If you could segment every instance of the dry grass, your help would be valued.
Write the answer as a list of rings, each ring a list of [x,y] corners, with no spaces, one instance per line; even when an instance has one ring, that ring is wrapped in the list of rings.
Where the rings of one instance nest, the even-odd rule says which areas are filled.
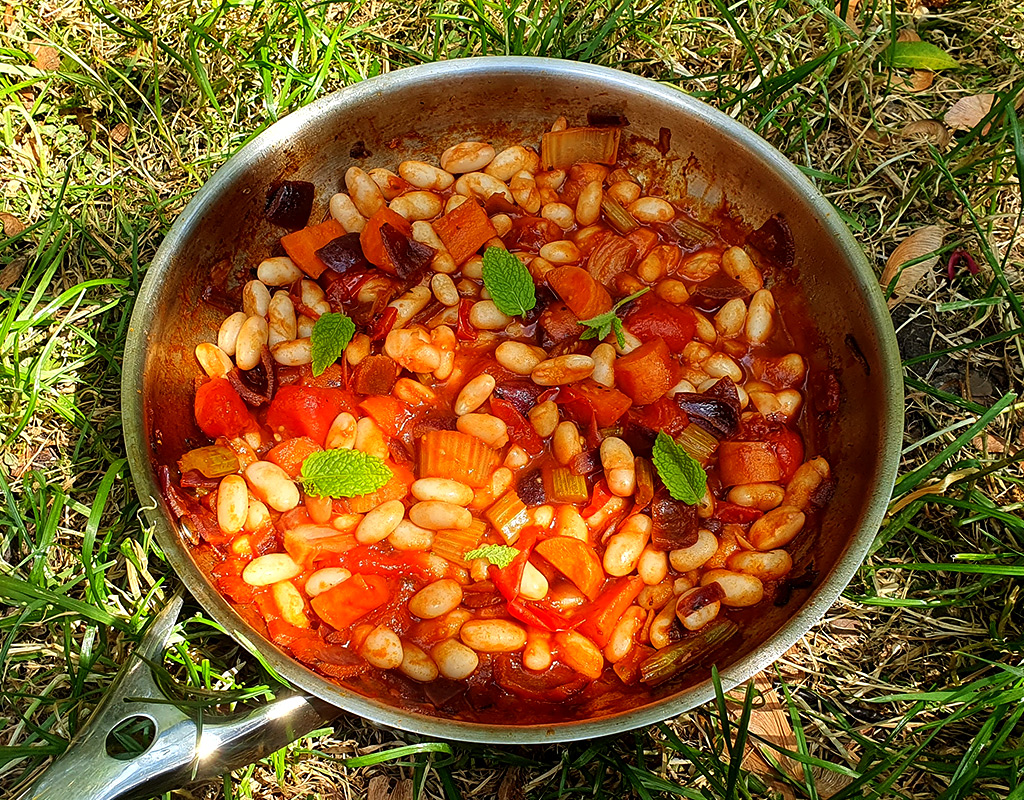
[[[1010,117],[999,115],[988,133],[936,131],[938,145],[905,134],[909,122],[940,119],[957,99],[988,91],[1019,105],[1024,12],[1013,0],[950,0],[933,7],[861,2],[849,28],[836,22],[826,4],[741,2],[551,3],[535,15],[526,2],[506,17],[496,4],[375,2],[305,7],[304,19],[293,4],[110,6],[70,0],[31,6],[12,2],[0,22],[0,193],[3,211],[30,228],[19,236],[8,219],[0,246],[0,409],[6,520],[0,533],[0,575],[66,594],[120,620],[117,625],[25,601],[24,588],[0,585],[0,661],[4,664],[0,710],[0,784],[10,790],[33,764],[22,757],[55,755],[95,703],[154,602],[150,592],[169,576],[158,550],[141,530],[120,440],[118,367],[132,294],[169,223],[213,171],[255,131],[318,95],[371,75],[430,58],[511,51],[590,59],[679,85],[755,128],[804,168],[847,218],[879,272],[897,243],[923,224],[943,224],[947,233],[942,258],[893,313],[908,371],[905,476],[930,461],[981,413],[1022,384],[1021,320],[991,282],[998,267],[1016,293],[1021,291],[1020,190]],[[893,513],[869,561],[846,595],[778,665],[773,680],[789,689],[782,719],[794,708],[808,754],[864,775],[883,762],[890,767],[843,796],[1021,798],[1020,666],[1024,639],[1019,572],[936,572],[905,568],[909,564],[1024,566],[1020,414],[1013,404],[924,482],[958,471],[966,477]],[[607,741],[502,750],[468,747],[352,769],[333,759],[370,755],[406,743],[350,717],[223,783],[174,792],[172,798],[407,797],[413,780],[425,797],[462,796],[659,795],[673,789],[723,797],[697,767],[724,761],[722,724],[710,706],[656,728]],[[904,87],[912,72],[886,70],[878,59],[894,32],[910,29],[960,60],[961,68],[939,72],[922,92]],[[212,660],[211,688],[245,687],[266,679],[240,649],[206,631],[192,637],[192,657]],[[945,259],[963,247],[984,266],[978,278],[944,278]],[[958,765],[970,742],[980,743],[973,779],[958,789]],[[849,780],[818,771],[818,796],[829,797]],[[920,696],[920,692],[951,692],[981,680],[991,682],[962,695]],[[809,796],[812,790],[774,784],[784,796]],[[769,796],[751,782],[731,796]],[[673,750],[672,734],[695,751]],[[643,774],[671,782],[644,785]]]

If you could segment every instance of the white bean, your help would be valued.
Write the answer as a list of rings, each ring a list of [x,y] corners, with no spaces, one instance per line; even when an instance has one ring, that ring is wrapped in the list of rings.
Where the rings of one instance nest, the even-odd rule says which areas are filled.
[[[571,460],[582,452],[582,442],[577,426],[571,421],[567,420],[559,423],[554,431],[552,445],[552,449],[557,461],[563,466],[567,466]]]
[[[454,504],[441,501],[419,501],[409,509],[409,519],[416,525],[431,530],[454,529],[468,529],[472,523],[472,515],[468,509]]]
[[[347,569],[339,567],[327,567],[318,570],[311,574],[307,580],[304,588],[307,595],[314,597],[333,588],[351,577],[351,572]]]
[[[442,191],[450,187],[454,182],[455,178],[451,173],[425,162],[413,160],[401,162],[398,166],[399,175],[409,183],[420,189]]]
[[[463,595],[462,587],[454,579],[446,578],[429,584],[414,594],[409,600],[409,612],[422,619],[434,619],[444,615],[457,608],[462,601]]]
[[[782,505],[768,512],[758,519],[751,525],[748,538],[751,544],[756,548],[763,551],[774,550],[785,546],[790,543],[803,528],[806,518],[804,513],[799,509],[792,506]]]
[[[443,208],[443,201],[440,196],[432,192],[420,190],[414,190],[401,195],[392,200],[389,206],[391,210],[409,220],[414,221],[429,220],[439,215]]]
[[[460,631],[460,637],[463,643],[477,652],[495,653],[500,652],[513,652],[522,649],[526,643],[526,632],[524,628],[517,624],[508,620],[500,619],[481,619],[465,622]]]
[[[402,328],[431,301],[432,293],[428,286],[414,286],[407,292],[389,303],[389,307],[396,308],[397,312],[394,324],[395,328]]]
[[[668,573],[668,559],[667,554],[648,545],[643,551],[637,565],[637,573],[646,585],[655,585],[664,580]]]
[[[547,594],[549,590],[549,585],[545,576],[531,563],[527,562],[524,568],[519,587],[519,592],[525,599],[537,601],[542,600]]]
[[[444,305],[448,307],[453,307],[458,305],[461,300],[460,296],[452,278],[448,274],[438,273],[433,276],[431,280],[431,289],[436,299]]]
[[[357,210],[366,218],[372,217],[378,211],[385,206],[385,199],[377,183],[364,171],[357,167],[353,166],[346,171],[345,180],[349,194]]]
[[[366,218],[361,214],[348,194],[338,192],[333,195],[328,203],[331,216],[340,224],[347,233],[360,233],[366,225]]]
[[[768,512],[782,504],[785,493],[781,486],[770,483],[739,484],[731,488],[727,496],[728,501],[735,504]]]
[[[722,337],[731,338],[736,336],[743,331],[747,318],[747,307],[742,298],[733,298],[724,304],[714,318],[714,323],[718,332]]]
[[[582,253],[576,244],[569,240],[560,240],[544,244],[540,249],[539,256],[549,262],[556,265],[573,264],[578,263],[582,257]]]
[[[509,341],[504,341],[495,349],[495,358],[501,366],[519,375],[528,376],[541,360],[529,345],[521,342]]]
[[[492,300],[482,300],[475,303],[470,310],[469,320],[472,327],[482,330],[503,330],[513,319],[500,311]]]
[[[698,540],[691,546],[670,551],[669,556],[672,568],[677,572],[684,573],[702,567],[718,550],[718,540],[711,532],[701,528],[698,532]]]
[[[268,461],[258,461],[249,465],[244,472],[245,478],[253,494],[272,508],[281,512],[288,511],[297,506],[300,499],[299,492],[294,482],[280,466]]]
[[[651,518],[642,514],[636,514],[628,518],[621,529],[609,538],[603,558],[603,566],[606,573],[614,577],[624,576],[636,569],[641,556],[649,540],[653,527]]]
[[[354,449],[357,433],[357,424],[353,415],[348,412],[340,412],[332,422],[325,440],[325,449]]]
[[[289,294],[284,291],[278,291],[273,295],[268,308],[268,344],[271,348],[280,342],[296,338],[296,316],[294,304]]]
[[[549,400],[541,403],[530,409],[528,416],[533,427],[538,436],[546,438],[552,435],[556,430],[559,423],[558,408],[554,402]]]
[[[412,642],[406,641],[402,643],[404,651],[399,670],[408,677],[419,682],[429,682],[435,680],[438,675],[438,668],[428,654]]]
[[[250,316],[240,328],[235,347],[235,362],[240,370],[249,370],[261,363],[262,351],[267,342],[269,331],[267,321],[261,316]]]
[[[391,500],[385,502],[368,512],[362,519],[355,531],[355,539],[361,544],[374,544],[388,537],[397,527],[404,517],[405,509],[403,503],[399,500]]]
[[[393,669],[398,667],[403,663],[404,651],[402,641],[394,631],[384,626],[377,626],[365,637],[359,648],[360,655],[371,665],[380,669]]]
[[[369,355],[371,346],[371,341],[368,335],[363,333],[356,333],[345,349],[345,359],[350,366],[356,366]]]
[[[763,585],[760,580],[752,575],[738,573],[722,569],[713,569],[701,576],[701,585],[705,586],[716,582],[722,589],[725,595],[721,601],[724,605],[732,607],[746,607],[755,605],[763,599],[764,592]]]
[[[283,341],[271,347],[271,354],[276,362],[285,366],[301,366],[312,362],[312,345],[311,338],[305,338]]]
[[[220,349],[228,356],[234,356],[236,343],[240,329],[247,318],[247,314],[243,310],[232,314],[224,320],[219,329],[217,344]]]
[[[731,570],[742,573],[752,575],[760,580],[777,580],[782,578],[792,570],[793,564],[792,558],[787,551],[780,549],[764,552],[741,550],[730,555],[726,562],[726,566]]]
[[[483,172],[471,172],[460,176],[456,181],[455,186],[456,192],[461,195],[474,197],[483,202],[493,195],[497,194],[503,197],[511,204],[514,199],[510,190],[505,183]]]
[[[383,434],[376,422],[371,417],[363,417],[356,422],[356,437],[354,447],[358,451],[380,458],[387,458],[390,454]]]
[[[590,639],[574,630],[558,631],[554,636],[559,655],[572,668],[591,680],[597,680],[601,676],[604,666],[604,657],[601,651]]]
[[[698,630],[716,618],[720,612],[721,604],[719,600],[708,601],[706,596],[701,600],[695,599],[703,589],[692,587],[680,594],[676,607],[677,617],[682,625],[688,630]]]
[[[426,551],[432,547],[434,539],[434,531],[417,525],[408,520],[402,520],[388,538],[388,542],[394,550],[405,551]]]
[[[448,172],[453,174],[470,173],[483,169],[493,160],[496,154],[494,147],[487,143],[479,142],[462,142],[446,149],[442,154],[440,160],[441,167]]]
[[[571,207],[561,202],[545,203],[540,209],[541,217],[554,223],[564,230],[570,229],[575,223],[575,213]]]
[[[249,498],[247,484],[241,476],[236,474],[223,476],[218,487],[216,509],[218,525],[225,534],[233,535],[238,533],[243,529],[248,513]]]
[[[760,273],[747,254],[742,248],[734,246],[726,250],[721,256],[721,268],[729,277],[738,282],[747,290],[754,293],[763,288],[763,278]]]
[[[461,432],[479,439],[490,447],[499,448],[504,446],[508,441],[507,424],[499,418],[490,414],[474,413],[467,413],[457,419],[456,428]]]
[[[548,359],[538,364],[531,373],[531,379],[540,386],[557,386],[583,380],[593,373],[595,365],[594,360],[588,356],[577,354],[568,354]]]
[[[536,153],[520,145],[514,145],[499,152],[485,168],[483,172],[506,182],[523,170],[530,174],[539,167],[539,158]]]
[[[469,486],[456,480],[434,477],[416,479],[411,486],[411,493],[417,500],[424,501],[436,500],[466,507],[472,502],[474,495],[473,489]]]
[[[488,400],[496,385],[495,377],[487,373],[482,373],[468,382],[461,390],[454,405],[454,411],[457,416],[461,416],[476,410]]]
[[[675,209],[669,202],[663,199],[654,197],[641,197],[629,204],[627,210],[637,221],[645,224],[654,223],[666,223],[675,218]]]
[[[264,259],[257,268],[257,275],[260,281],[266,286],[282,286],[291,284],[303,277],[301,269],[287,256],[278,256]]]
[[[607,437],[602,442],[600,448],[600,455],[609,491],[614,495],[622,497],[628,497],[632,495],[635,489],[635,463],[633,454],[628,445],[623,440],[616,437]]]
[[[601,214],[601,205],[604,194],[601,180],[592,180],[585,185],[581,191],[578,198],[575,215],[577,223],[582,226],[588,226],[597,222]]]
[[[758,289],[751,299],[745,322],[745,332],[748,343],[755,345],[764,344],[772,334],[774,326],[774,314],[776,307],[775,300],[770,290]]]
[[[530,214],[536,214],[541,206],[541,196],[533,175],[526,171],[520,171],[509,179],[509,187],[514,199],[517,204]]]
[[[300,574],[303,569],[286,553],[272,553],[259,556],[247,564],[242,573],[243,580],[248,584],[254,586],[265,586],[292,579]]]
[[[198,362],[205,373],[212,378],[223,377],[232,370],[234,366],[228,354],[216,345],[208,342],[203,342],[196,346],[195,353]]]
[[[626,657],[635,645],[635,638],[642,628],[647,616],[643,610],[636,606],[630,606],[616,624],[603,651],[607,661],[614,664]]]
[[[249,280],[243,287],[242,296],[243,312],[248,316],[266,316],[269,306],[271,297],[268,288],[261,280]]]
[[[305,610],[305,600],[299,590],[289,579],[273,584],[271,588],[272,597],[283,620],[287,623],[298,628],[309,628],[310,622]]]
[[[614,364],[616,357],[615,348],[607,343],[601,343],[595,347],[591,354],[594,364],[594,368],[591,378],[599,384],[608,388],[613,388],[615,383]]]
[[[431,653],[441,675],[452,680],[462,680],[470,676],[477,668],[479,664],[479,657],[475,651],[455,639],[447,639],[434,646]]]

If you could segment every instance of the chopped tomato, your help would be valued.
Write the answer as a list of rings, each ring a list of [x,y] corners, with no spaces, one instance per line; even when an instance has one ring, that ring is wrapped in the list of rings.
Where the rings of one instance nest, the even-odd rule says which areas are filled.
[[[202,431],[212,439],[222,436],[232,438],[258,428],[258,424],[249,409],[229,381],[223,378],[212,378],[198,388],[195,395],[194,410],[196,421]]]
[[[724,485],[729,486],[754,483],[774,483],[780,481],[781,475],[779,460],[772,445],[766,442],[741,442],[723,442],[719,447],[718,453],[721,479]]]
[[[637,405],[647,405],[661,399],[678,381],[680,370],[678,363],[673,359],[666,341],[659,337],[649,341],[627,355],[618,359],[615,364],[616,379],[622,391]]]
[[[583,620],[578,627],[579,631],[593,640],[598,646],[603,647],[607,644],[615,625],[643,589],[644,583],[639,576],[627,576],[618,579],[611,586],[601,593],[585,613]]]
[[[724,523],[746,524],[754,521],[764,515],[763,512],[755,508],[746,507],[723,501],[718,501],[715,506],[714,517]]]
[[[386,580],[378,575],[363,575],[357,574],[313,598],[311,604],[318,616],[328,625],[337,630],[345,630],[361,617],[387,602],[391,595]]]
[[[777,456],[781,474],[781,480],[786,483],[791,479],[796,470],[804,462],[804,447],[802,439],[799,433],[788,428],[783,428],[767,435],[766,440],[773,448]]]
[[[403,217],[384,206],[369,218],[360,235],[360,243],[365,257],[372,264],[392,274],[398,274],[395,265],[391,264],[385,249],[380,230],[384,224],[389,224],[405,235],[411,237],[411,223]]]
[[[376,576],[383,575],[401,577],[412,575],[422,580],[435,580],[426,552],[403,552],[385,553],[373,547],[360,545],[345,552],[338,563],[359,574]]]
[[[277,391],[269,408],[266,420],[272,431],[288,438],[306,436],[322,448],[333,420],[341,411],[351,411],[354,407],[351,396],[344,390],[293,385],[282,387]]]
[[[390,396],[371,396],[362,401],[359,405],[359,409],[372,418],[386,435],[395,438],[400,437],[406,425],[415,416],[407,403]]]
[[[620,391],[602,386],[595,381],[588,379],[579,383],[563,387],[558,396],[558,403],[569,416],[585,424],[589,423],[591,418],[595,418],[599,427],[609,427],[616,424],[632,405],[632,400]]]
[[[512,443],[521,446],[531,456],[538,456],[544,449],[544,443],[536,433],[529,421],[507,400],[493,396],[490,402],[491,413],[506,423],[509,439]]]
[[[625,327],[644,343],[659,338],[663,338],[672,352],[681,352],[684,347],[692,341],[696,327],[696,318],[689,308],[674,305],[656,296],[652,291],[638,299],[624,320]]]
[[[569,630],[579,624],[579,620],[569,620],[556,612],[537,603],[517,599],[507,602],[507,609],[510,615],[522,622],[540,629],[554,632],[559,631]]]
[[[385,463],[391,471],[393,476],[386,484],[377,491],[348,499],[348,509],[353,513],[366,513],[383,503],[392,500],[402,500],[409,494],[409,488],[415,479],[411,471],[404,466],[386,459]]]
[[[296,478],[300,473],[303,462],[309,455],[322,449],[318,444],[308,437],[298,437],[286,440],[277,445],[266,454],[266,458],[281,467],[291,478]]]
[[[590,503],[581,511],[581,515],[585,520],[592,516],[604,507],[613,496],[610,492],[604,479],[600,479],[595,485],[592,494]]]

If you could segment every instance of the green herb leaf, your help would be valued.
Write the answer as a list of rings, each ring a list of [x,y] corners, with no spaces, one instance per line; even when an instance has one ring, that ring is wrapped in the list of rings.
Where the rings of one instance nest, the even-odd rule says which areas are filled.
[[[619,301],[607,312],[579,322],[588,329],[580,336],[581,340],[596,338],[603,341],[610,333],[614,332],[620,347],[625,347],[625,341],[622,322],[617,315],[618,310],[627,303],[634,300],[650,291],[649,286]]]
[[[521,551],[514,547],[504,545],[486,544],[466,553],[463,558],[468,561],[479,558],[483,558],[487,560],[492,564],[500,568],[504,568],[510,565],[515,558],[519,555]]]
[[[354,497],[374,492],[386,484],[394,476],[391,470],[381,459],[354,449],[335,449],[311,453],[302,464],[301,479],[305,492],[312,496],[345,497]]]
[[[903,41],[894,43],[890,51],[890,62],[892,67],[896,68],[929,70],[934,71],[959,67],[959,63],[947,53],[935,45],[921,41]]]
[[[490,247],[484,252],[482,274],[484,285],[498,309],[503,313],[509,316],[523,315],[537,306],[534,281],[527,268],[514,256],[502,248]]]
[[[652,459],[659,475],[673,498],[690,505],[698,503],[705,495],[707,483],[707,475],[700,463],[687,453],[683,447],[675,442],[673,438],[661,431],[657,435],[654,445]]]
[[[311,334],[312,372],[314,376],[318,376],[339,359],[355,333],[355,324],[348,316],[338,313],[324,313],[314,324]]]

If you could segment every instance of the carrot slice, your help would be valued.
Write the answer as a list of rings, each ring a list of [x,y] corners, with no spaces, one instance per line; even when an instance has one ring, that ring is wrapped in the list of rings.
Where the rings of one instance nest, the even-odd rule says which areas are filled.
[[[266,458],[281,467],[290,477],[295,478],[300,474],[302,464],[307,457],[314,452],[320,451],[321,447],[309,437],[301,436],[284,441],[274,447],[267,453]]]
[[[629,354],[618,359],[615,365],[616,379],[620,389],[638,406],[651,404],[663,397],[679,378],[679,365],[672,357],[668,347],[663,338],[658,337],[649,341]]]
[[[579,267],[571,266],[562,266],[550,271],[546,276],[550,285],[577,317],[582,320],[589,319],[610,310],[613,304],[609,292],[594,279],[589,272]]]
[[[601,564],[592,548],[584,542],[568,536],[557,536],[541,541],[535,546],[534,551],[543,557],[573,582],[590,601],[595,601],[605,581],[605,574]]]
[[[383,224],[389,224],[406,236],[411,236],[411,223],[403,217],[384,206],[369,219],[360,235],[360,243],[365,257],[370,263],[383,269],[393,274],[398,274],[395,266],[391,264],[384,247],[380,231]]]
[[[483,208],[475,200],[470,199],[432,223],[435,231],[456,264],[460,265],[479,250],[486,241],[498,235]]]
[[[313,279],[318,278],[328,267],[316,254],[317,250],[339,237],[345,235],[346,231],[337,221],[332,218],[317,225],[310,226],[286,235],[281,238],[281,243],[288,255],[297,266]]]

